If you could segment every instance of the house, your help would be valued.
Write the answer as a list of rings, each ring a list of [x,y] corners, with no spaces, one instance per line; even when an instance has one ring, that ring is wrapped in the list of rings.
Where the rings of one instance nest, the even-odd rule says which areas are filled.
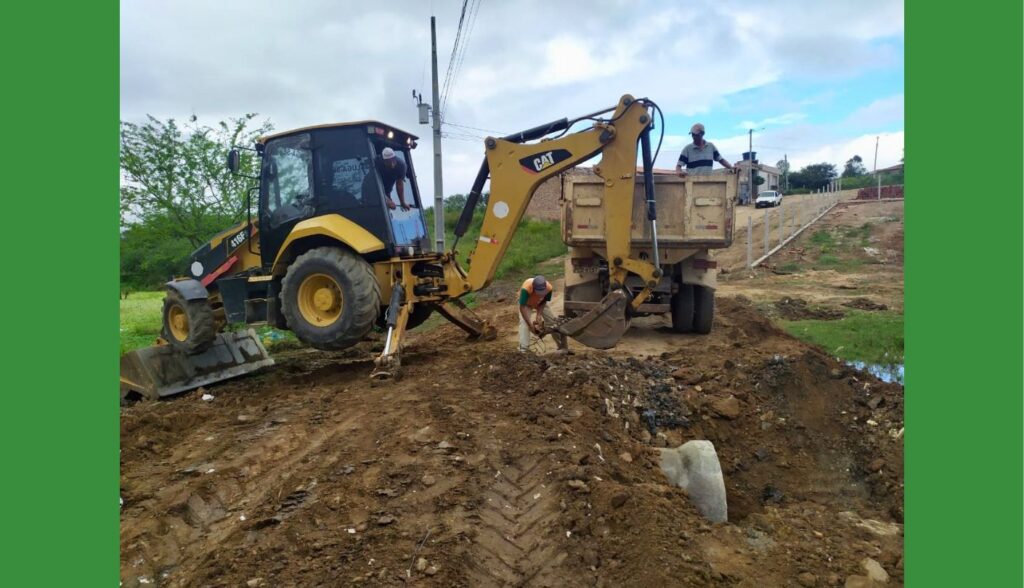
[[[749,152],[743,154],[743,158],[734,165],[740,170],[739,177],[739,203],[750,203],[750,190],[751,168],[753,168],[754,178],[761,177],[764,181],[759,184],[755,183],[754,194],[766,190],[782,190],[781,173],[779,168],[760,163],[756,158],[756,152],[753,153],[755,157],[751,160]]]

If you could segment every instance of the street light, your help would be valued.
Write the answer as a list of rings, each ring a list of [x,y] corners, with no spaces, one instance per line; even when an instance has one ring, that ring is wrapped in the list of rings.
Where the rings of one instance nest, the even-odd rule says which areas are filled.
[[[748,155],[749,173],[748,194],[749,202],[753,203],[755,199],[754,194],[754,154],[752,148],[752,135],[755,130],[759,132],[764,131],[765,127],[755,129],[752,128],[748,130],[749,135],[748,148]]]

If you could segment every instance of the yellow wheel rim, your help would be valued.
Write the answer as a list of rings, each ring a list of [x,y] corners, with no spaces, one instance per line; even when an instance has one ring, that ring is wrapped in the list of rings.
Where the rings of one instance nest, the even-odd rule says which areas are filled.
[[[327,326],[335,322],[341,316],[344,305],[343,295],[340,286],[333,278],[325,274],[312,274],[304,279],[298,290],[298,306],[301,316],[311,325],[320,327]]]
[[[168,312],[167,321],[170,333],[176,340],[184,342],[188,339],[189,331],[189,323],[187,314],[184,308],[179,305],[175,304],[170,307]]]

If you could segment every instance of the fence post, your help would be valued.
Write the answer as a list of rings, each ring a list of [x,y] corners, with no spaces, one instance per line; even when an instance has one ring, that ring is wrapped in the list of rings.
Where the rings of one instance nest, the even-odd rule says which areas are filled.
[[[746,265],[748,269],[752,267],[752,215],[748,216],[747,233],[747,247],[746,249],[747,261]]]
[[[769,249],[770,220],[770,208],[766,208],[764,216],[764,253],[766,256]]]
[[[779,241],[780,245],[784,238],[784,231],[785,211],[784,207],[779,206]]]

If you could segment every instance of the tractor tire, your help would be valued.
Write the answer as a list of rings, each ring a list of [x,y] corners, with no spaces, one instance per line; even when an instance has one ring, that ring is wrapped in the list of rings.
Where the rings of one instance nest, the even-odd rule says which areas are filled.
[[[302,254],[291,263],[282,281],[281,302],[282,312],[290,329],[302,342],[320,350],[340,350],[350,347],[363,340],[378,319],[381,302],[380,288],[370,264],[350,250],[334,247],[319,247]]]
[[[672,327],[675,332],[680,333],[689,333],[693,331],[694,319],[694,286],[690,284],[678,284],[678,290],[671,298],[671,309]]]
[[[714,312],[714,300],[715,290],[704,286],[694,286],[694,317],[693,328],[694,332],[701,334],[709,334],[712,328]]]
[[[212,307],[207,299],[187,300],[176,290],[168,289],[163,304],[161,336],[172,346],[186,353],[196,353],[204,351],[210,347],[214,341],[218,330]]]

